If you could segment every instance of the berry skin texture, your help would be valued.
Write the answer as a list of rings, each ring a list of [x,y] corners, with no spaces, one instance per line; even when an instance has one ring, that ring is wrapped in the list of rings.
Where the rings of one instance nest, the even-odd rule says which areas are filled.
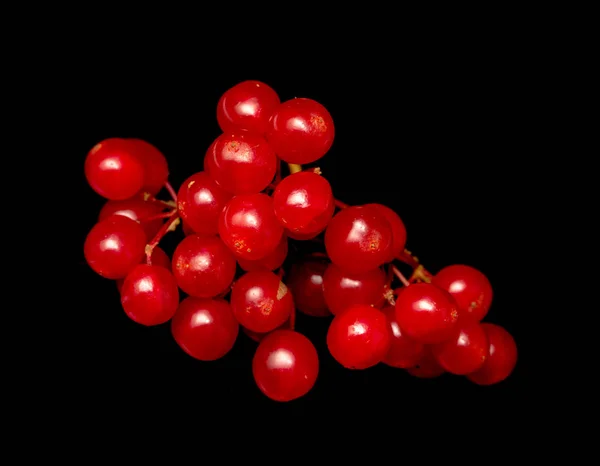
[[[94,146],[87,155],[84,166],[84,170],[87,181],[90,186],[97,194],[111,200],[124,200],[132,197],[141,190],[144,182],[144,169],[142,164],[130,151],[126,140],[118,138],[111,138],[102,141]]]
[[[233,347],[239,333],[239,325],[233,314],[229,303],[222,299],[209,299],[186,297],[180,304],[171,322],[171,332],[176,342],[189,356],[202,361],[214,361],[226,355]]]
[[[152,266],[159,266],[171,271],[171,260],[161,247],[157,246],[153,248],[151,256]],[[120,293],[125,279],[119,279],[115,282]],[[141,263],[146,263],[146,256],[144,255],[142,259]]]
[[[335,315],[340,313],[348,307],[355,304],[374,305],[381,299],[385,290],[386,276],[382,269],[377,268],[360,274],[350,274],[334,264],[330,264],[327,268],[323,276],[323,282],[324,298],[331,313]]]
[[[517,347],[514,338],[503,327],[489,323],[482,323],[481,326],[485,332],[489,343],[489,355],[482,367],[478,370],[466,376],[469,380],[479,385],[492,385],[503,381],[511,374],[515,367],[518,359]]]
[[[333,263],[350,273],[363,273],[377,268],[384,264],[389,258],[392,245],[392,230],[386,218],[374,208],[359,206],[352,206],[340,211],[331,219],[325,233],[325,247],[328,255]]]
[[[392,336],[386,317],[382,312],[370,306],[362,305],[356,305],[335,316],[330,325],[327,335],[327,345],[332,357],[343,366],[349,369],[366,369],[379,363],[384,359],[390,348]]]
[[[312,99],[302,98],[295,98],[280,104],[271,116],[269,128],[266,134],[267,140],[278,156],[287,163],[302,164],[312,163],[325,155],[333,144],[335,133],[333,120],[327,109],[321,104]]]
[[[179,290],[172,274],[163,267],[153,265],[139,264],[125,278],[121,291],[121,303],[128,317],[137,323],[147,326],[151,326],[163,324],[173,317],[179,304]]]
[[[252,370],[255,382],[264,395],[275,401],[286,402],[299,398],[307,394],[313,387],[316,382],[319,371],[319,360],[317,352],[311,341],[300,333],[290,330],[277,330],[264,337],[259,344],[252,361]]]
[[[144,178],[142,191],[155,195],[160,191],[167,182],[169,174],[169,170],[167,161],[164,155],[153,145],[143,140],[135,138],[130,138],[126,140],[130,151],[138,160],[142,164],[144,172]]]
[[[119,215],[111,215],[94,226],[87,235],[84,245],[84,256],[90,268],[103,277],[110,279],[118,279],[123,278],[137,265],[141,262],[144,255],[146,242],[146,234],[139,223],[125,216]]]
[[[155,203],[144,201],[141,196],[135,196],[131,198],[123,200],[108,200],[101,209],[99,214],[98,221],[102,220],[113,214],[123,215],[132,219],[141,224],[146,234],[148,241],[151,241],[163,224],[163,220],[159,219],[148,221],[142,221],[143,219],[158,215],[162,213],[163,207]]]
[[[273,150],[262,136],[252,133],[240,131],[233,133],[223,133],[211,144],[205,155],[204,162],[204,169],[222,189],[234,194],[241,194],[258,193],[266,188],[274,178],[277,167],[277,158]]]
[[[457,330],[458,311],[455,301],[449,293],[431,284],[425,283],[416,283],[401,289],[397,296],[395,305],[397,321],[402,331],[406,333],[410,338],[425,344],[436,344],[452,339]]]
[[[316,260],[307,260],[292,265],[286,281],[292,293],[297,310],[307,315],[318,317],[326,317],[332,315],[325,301],[324,292],[324,275],[328,265],[326,261]]]
[[[454,298],[458,306],[460,319],[467,317],[473,320],[480,321],[486,316],[492,303],[493,293],[491,284],[485,275],[475,268],[465,265],[450,265],[440,270],[432,279],[432,283],[441,288],[449,292]]]
[[[178,210],[181,217],[187,228],[196,233],[206,235],[216,235],[218,232],[218,219],[224,207],[233,195],[227,192],[217,185],[206,172],[199,172],[188,177],[180,187],[177,196]]]
[[[243,130],[263,135],[269,127],[269,120],[273,112],[280,105],[280,98],[273,88],[262,82],[254,80],[248,80],[239,83],[230,88],[221,96],[218,102],[216,115],[218,124],[223,132],[227,132]]]
[[[174,251],[172,262],[172,270],[178,285],[188,295],[201,298],[208,298],[216,296],[226,291],[231,284],[236,272],[236,262],[231,252],[217,236],[211,236],[189,235],[182,240]]]
[[[392,334],[390,349],[383,360],[383,363],[392,367],[407,369],[415,366],[425,354],[425,345],[415,341],[403,334],[397,322],[394,306],[386,306],[382,311],[385,315]]]
[[[445,373],[444,367],[441,367],[433,355],[430,346],[426,346],[424,354],[415,366],[407,369],[408,373],[413,376],[419,378],[429,379],[438,377]]]
[[[273,194],[275,214],[282,226],[295,234],[304,236],[319,233],[323,231],[333,216],[335,207],[332,189],[328,181],[323,177],[313,172],[299,172],[284,178],[277,186]]]
[[[234,315],[240,324],[252,332],[265,333],[273,330],[285,323],[293,310],[294,305],[292,295],[287,286],[274,273],[266,271],[255,271],[244,274],[233,284],[230,301]]]
[[[233,252],[236,257],[248,260],[259,260],[264,258],[275,250],[279,244],[283,235],[283,228],[279,223],[274,213],[272,199],[268,195],[261,193],[247,194],[234,196],[226,205],[219,218],[219,235],[223,241]]]
[[[386,218],[392,230],[392,245],[388,259],[386,262],[390,262],[397,257],[398,257],[405,247],[407,239],[407,233],[405,225],[397,213],[390,208],[384,205],[376,203],[366,204],[365,207],[371,207],[375,209]]]
[[[243,270],[248,272],[251,271],[257,271],[261,270],[266,271],[274,271],[282,266],[288,254],[288,240],[285,234],[283,235],[276,249],[264,258],[257,260],[251,261],[239,258],[237,259],[238,263]]]
[[[467,320],[463,323],[460,323],[460,327],[454,338],[442,343],[432,346],[432,353],[440,365],[448,372],[457,375],[465,375],[475,371],[481,368],[488,356],[489,346],[486,334],[480,324],[476,322]]]

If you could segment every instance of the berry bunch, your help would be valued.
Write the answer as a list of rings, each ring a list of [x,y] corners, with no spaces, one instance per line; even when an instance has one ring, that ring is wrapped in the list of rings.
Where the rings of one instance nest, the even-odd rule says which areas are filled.
[[[517,362],[516,342],[503,327],[482,322],[492,302],[492,287],[484,274],[468,265],[451,265],[431,275],[405,247],[407,236],[405,226],[398,214],[382,204],[349,206],[335,199],[330,184],[317,167],[305,168],[327,154],[334,140],[334,123],[326,107],[309,98],[296,98],[282,102],[274,89],[259,81],[244,81],[224,92],[217,105],[217,119],[222,132],[206,150],[203,170],[190,176],[175,193],[168,181],[168,161],[155,147],[139,139],[110,138],[99,143],[86,155],[85,174],[90,187],[107,201],[84,243],[85,260],[96,273],[118,283],[123,310],[133,321],[149,327],[169,322],[173,338],[186,354],[201,361],[214,361],[231,351],[241,329],[259,343],[252,361],[253,376],[259,389],[272,400],[287,401],[301,397],[313,388],[319,372],[319,357],[311,340],[294,330],[296,310],[315,317],[332,317],[326,344],[333,358],[348,369],[365,369],[381,363],[400,368],[417,377],[432,378],[446,372],[463,376],[480,385],[496,384],[508,377]],[[288,265],[288,247],[295,242],[314,242],[323,248]],[[181,223],[185,236],[175,249],[171,258],[158,246],[161,239]],[[394,262],[408,263],[413,275],[405,277]],[[164,186],[173,199],[166,201],[155,197]]]

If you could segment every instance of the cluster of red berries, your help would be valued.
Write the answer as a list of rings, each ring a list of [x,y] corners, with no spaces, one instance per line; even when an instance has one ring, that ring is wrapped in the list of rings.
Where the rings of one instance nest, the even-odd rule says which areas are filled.
[[[314,386],[319,370],[319,357],[312,342],[294,329],[296,310],[315,317],[333,316],[327,335],[327,346],[334,359],[348,369],[365,369],[380,363],[404,369],[416,377],[435,377],[445,372],[461,375],[482,386],[497,383],[509,376],[518,360],[515,341],[503,327],[482,322],[492,302],[492,287],[483,273],[467,265],[451,265],[431,275],[406,248],[406,227],[397,213],[382,204],[348,206],[335,199],[330,184],[317,168],[302,168],[327,154],[334,140],[334,123],[326,107],[311,99],[296,98],[283,102],[272,88],[259,81],[245,81],[224,92],[217,105],[217,120],[222,131],[205,153],[203,170],[190,176],[175,193],[169,183],[167,160],[157,148],[139,139],[110,138],[97,144],[86,157],[85,172],[90,187],[108,200],[85,241],[84,252],[88,265],[101,276],[118,281],[123,309],[133,321],[149,326],[170,322],[173,339],[188,355],[204,362],[219,359],[231,350],[241,329],[259,343],[251,363],[256,384],[266,396],[282,402],[302,397]],[[289,241],[320,241],[324,251],[306,256],[283,271]],[[170,257],[157,245],[163,236],[181,223],[186,235]],[[414,273],[407,279],[393,263],[398,260],[410,265]],[[155,197],[164,186],[174,200],[166,201]],[[289,175],[282,177],[282,161],[288,164]]]

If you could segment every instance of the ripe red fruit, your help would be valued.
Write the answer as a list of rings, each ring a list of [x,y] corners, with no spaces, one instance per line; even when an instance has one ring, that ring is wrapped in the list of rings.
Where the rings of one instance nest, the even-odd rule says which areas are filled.
[[[459,323],[460,327],[453,338],[447,341],[432,346],[432,353],[438,362],[447,372],[458,375],[465,375],[475,371],[482,367],[488,355],[489,347],[488,341],[485,332],[479,323],[468,320],[462,323]]]
[[[332,315],[326,304],[324,294],[324,273],[328,266],[326,261],[316,260],[305,260],[299,263],[294,263],[291,267],[286,282],[290,288],[294,301],[297,310],[308,315],[318,317],[324,317]]]
[[[204,162],[204,169],[222,189],[234,194],[242,194],[257,193],[264,190],[273,180],[277,167],[277,158],[273,150],[262,136],[252,133],[240,131],[233,133],[223,133],[211,144],[205,155]]]
[[[173,275],[163,267],[153,265],[139,264],[125,278],[121,291],[121,303],[128,317],[140,324],[148,326],[158,325],[167,322],[175,313],[179,304],[179,291]]]
[[[386,218],[374,208],[361,206],[352,206],[338,212],[330,221],[325,233],[325,245],[327,253],[333,263],[350,273],[362,273],[377,268],[385,263],[389,258],[392,245],[392,230]]]
[[[234,315],[240,324],[253,332],[264,333],[275,329],[281,325],[289,318],[294,306],[292,295],[285,284],[274,273],[266,271],[253,271],[243,275],[233,284],[230,301]]]
[[[243,332],[251,339],[256,342],[260,342],[263,338],[271,333],[271,332],[260,333],[252,331],[242,326],[241,327]],[[291,330],[291,323],[289,317],[288,320],[274,330],[279,330],[286,329]]]
[[[490,385],[498,383],[506,379],[512,372],[516,365],[518,356],[516,343],[510,333],[500,326],[489,323],[482,323],[481,326],[485,332],[489,343],[489,354],[482,367],[478,370],[467,375],[467,378],[473,382],[480,385]]]
[[[416,366],[425,353],[425,345],[415,341],[405,335],[401,330],[397,322],[395,310],[395,306],[386,306],[382,311],[385,315],[392,334],[390,348],[382,362],[392,367],[401,368],[410,368]]]
[[[274,89],[262,82],[254,80],[248,80],[239,83],[228,89],[220,98],[218,102],[216,115],[218,124],[223,132],[245,130],[259,134],[264,134],[268,128],[270,116],[280,103],[280,99]]]
[[[383,360],[390,349],[391,341],[391,334],[386,317],[381,311],[370,306],[362,305],[355,305],[336,315],[330,325],[327,335],[327,345],[332,357],[343,366],[350,369],[364,369],[374,366]]]
[[[102,141],[94,146],[87,155],[84,166],[85,175],[88,183],[95,192],[108,199],[115,200],[129,199],[141,190],[144,180],[144,168],[138,159],[132,154],[126,141],[119,138],[111,138]]]
[[[140,263],[144,255],[146,242],[146,235],[140,224],[126,216],[118,215],[111,215],[94,226],[87,235],[84,245],[84,256],[89,266],[97,273],[105,278],[114,279],[124,278],[134,267]]]
[[[376,203],[366,204],[365,207],[370,207],[375,209],[387,219],[392,231],[392,244],[388,258],[385,262],[390,262],[397,257],[398,257],[405,247],[407,238],[407,233],[405,225],[397,213],[390,208],[384,205]]]
[[[449,293],[431,284],[425,283],[416,283],[401,289],[398,294],[395,305],[397,321],[402,331],[411,338],[422,343],[429,344],[441,343],[452,338],[457,329],[458,310],[453,298]]]
[[[172,270],[178,285],[188,295],[201,298],[207,298],[216,296],[226,291],[232,282],[236,271],[236,261],[231,252],[217,236],[211,236],[189,235],[182,240],[174,251],[172,262]]]
[[[269,128],[266,134],[267,140],[278,156],[287,163],[304,164],[312,163],[326,154],[333,144],[335,133],[333,120],[327,109],[321,104],[312,99],[302,98],[295,98],[282,103],[278,106],[271,116]]]
[[[253,358],[252,367],[254,379],[258,387],[265,395],[273,400],[282,402],[294,400],[307,394],[313,387],[317,379],[319,370],[319,360],[317,352],[311,341],[303,335],[297,332],[289,330],[278,330],[271,333],[261,340]]]
[[[186,297],[180,304],[171,322],[171,332],[178,345],[190,356],[201,361],[212,361],[221,358],[232,349],[239,333],[239,325],[233,314],[229,303],[222,299],[209,299]]]
[[[407,372],[414,377],[423,378],[435,378],[440,376],[445,373],[444,367],[441,367],[433,355],[430,347],[426,345],[424,353],[415,366],[407,369]]]
[[[153,248],[151,256],[151,261],[153,266],[159,266],[171,271],[171,261],[167,254],[159,247],[157,246]],[[117,279],[116,283],[118,291],[121,292],[122,286],[125,279]],[[140,263],[146,263],[146,256],[144,255]]]
[[[164,155],[154,146],[146,141],[135,138],[130,138],[126,140],[127,142],[129,151],[134,155],[143,166],[144,176],[142,191],[155,195],[160,191],[167,182],[169,174],[168,164]]]
[[[265,257],[261,259],[252,261],[240,258],[237,259],[240,266],[244,271],[256,271],[260,270],[269,271],[274,271],[282,266],[288,254],[288,240],[286,236],[282,235],[281,239],[275,250]]]
[[[222,240],[238,258],[249,260],[258,260],[264,258],[276,249],[283,234],[283,228],[276,219],[273,209],[273,202],[270,197],[262,193],[248,194],[234,196],[226,205],[219,218],[219,234]]]
[[[492,302],[493,292],[491,284],[485,275],[475,268],[465,265],[450,265],[440,270],[432,279],[432,283],[441,288],[449,292],[454,298],[458,306],[459,312],[459,318],[467,317],[480,322],[487,314]]]
[[[199,172],[187,178],[180,187],[177,196],[178,211],[186,227],[197,233],[205,235],[216,235],[218,232],[218,219],[224,207],[233,195],[225,191],[215,183],[208,173],[204,172]]]
[[[163,220],[159,218],[151,221],[142,221],[144,219],[161,214],[163,210],[163,206],[150,202],[146,201],[140,196],[135,196],[131,198],[123,200],[108,200],[101,209],[99,214],[98,221],[102,220],[113,214],[124,215],[141,224],[146,234],[148,241],[151,241],[163,224]]]
[[[386,281],[386,276],[384,272],[378,268],[359,274],[351,274],[346,272],[335,264],[330,264],[327,268],[323,276],[323,282],[324,298],[331,313],[337,315],[348,307],[355,304],[374,305],[383,297]]]

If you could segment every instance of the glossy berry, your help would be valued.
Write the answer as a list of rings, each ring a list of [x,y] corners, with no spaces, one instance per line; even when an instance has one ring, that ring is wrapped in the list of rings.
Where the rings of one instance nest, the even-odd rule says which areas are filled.
[[[273,400],[283,402],[290,401],[304,396],[312,389],[317,379],[319,370],[319,360],[317,352],[311,341],[303,335],[297,332],[289,330],[276,330],[262,339],[253,357],[252,368],[254,379],[258,387],[265,395]]]
[[[506,379],[512,372],[516,365],[518,356],[516,343],[511,334],[500,326],[489,323],[482,323],[481,326],[485,332],[489,343],[489,355],[481,368],[475,372],[467,375],[467,378],[473,382],[480,385],[490,385],[498,383]]]
[[[88,183],[95,192],[104,197],[111,200],[121,200],[130,198],[141,190],[144,180],[144,168],[138,159],[132,154],[126,141],[119,138],[109,138],[95,145],[86,156],[84,167],[85,175]]]
[[[288,240],[286,236],[282,235],[281,239],[275,250],[265,257],[261,259],[252,261],[240,258],[237,259],[240,266],[244,271],[256,271],[260,270],[267,271],[274,271],[282,266],[288,254]]]
[[[144,170],[144,178],[142,191],[155,195],[161,190],[168,180],[169,172],[167,161],[164,155],[153,145],[143,140],[135,138],[129,138],[127,141],[129,149],[142,165]]]
[[[253,332],[264,333],[275,329],[281,325],[289,318],[294,306],[292,295],[285,284],[274,273],[266,271],[256,271],[244,274],[233,284],[230,300],[234,315],[240,324]]]
[[[239,332],[239,325],[233,314],[229,303],[222,299],[211,299],[187,297],[180,304],[171,322],[171,332],[178,345],[190,356],[201,361],[211,361],[219,359],[229,352],[233,347]]]
[[[151,241],[163,224],[163,219],[157,219],[149,221],[143,220],[151,217],[156,216],[162,213],[164,207],[156,203],[146,201],[140,196],[135,196],[131,198],[123,200],[108,200],[101,209],[99,215],[98,220],[100,221],[114,214],[126,216],[140,223],[146,234],[148,241]]]
[[[423,356],[420,359],[413,367],[407,369],[407,372],[411,375],[418,378],[424,378],[429,379],[438,377],[445,373],[444,367],[441,367],[433,355],[430,347],[426,346]]]
[[[465,265],[450,265],[440,270],[432,279],[432,283],[441,288],[449,292],[454,298],[458,306],[460,319],[466,317],[473,320],[480,321],[487,315],[492,302],[493,293],[491,283],[483,273],[472,267]]]
[[[157,265],[139,264],[125,278],[121,291],[121,303],[128,317],[140,324],[148,326],[158,325],[167,322],[175,313],[179,304],[179,290],[173,276],[170,271]]]
[[[463,322],[459,322],[459,329],[453,338],[447,341],[432,346],[432,352],[437,361],[447,372],[458,375],[465,375],[480,369],[488,356],[489,346],[486,334],[481,325],[477,322],[468,320]]]
[[[280,99],[274,89],[262,82],[254,80],[248,80],[239,83],[227,90],[219,99],[216,112],[218,124],[223,132],[243,130],[263,134],[267,131],[270,117],[280,103]]]
[[[263,338],[271,333],[271,332],[260,333],[252,331],[244,327],[241,327],[243,332],[251,339],[256,342],[260,342]],[[274,330],[291,330],[291,323],[289,317],[288,320]]]
[[[172,260],[172,270],[178,285],[184,292],[191,296],[203,298],[214,297],[226,291],[231,284],[236,272],[236,261],[231,252],[217,236],[211,236],[189,235],[183,239],[175,249]]]
[[[97,273],[105,278],[114,279],[124,278],[134,267],[140,263],[145,253],[146,235],[140,224],[126,216],[118,215],[111,215],[94,226],[87,235],[84,245],[84,256],[89,266]]]
[[[333,216],[335,207],[332,189],[328,181],[323,177],[313,172],[298,172],[284,178],[277,186],[273,194],[275,214],[282,226],[295,234],[304,235],[314,234],[323,231]]]
[[[386,275],[382,270],[377,268],[360,274],[350,274],[334,264],[330,264],[327,268],[323,276],[324,298],[330,311],[335,315],[339,313],[349,306],[356,304],[373,305],[378,303],[383,296],[386,282]]]
[[[239,258],[249,260],[259,260],[274,252],[281,240],[283,233],[283,228],[276,219],[273,209],[273,200],[264,193],[235,195],[226,205],[219,218],[219,234],[223,241],[234,253]]]
[[[157,246],[155,246],[152,251],[151,258],[152,265],[159,266],[171,271],[171,261],[167,254],[166,254],[164,250]],[[125,279],[119,279],[115,281],[119,292],[121,292],[122,286]],[[146,263],[146,257],[144,254],[140,263]]]
[[[398,257],[405,247],[407,239],[407,233],[405,225],[397,213],[390,208],[384,205],[375,203],[365,205],[365,207],[371,207],[375,209],[387,219],[392,231],[392,244],[388,258],[386,262],[390,262],[397,257]]]
[[[301,262],[292,264],[288,277],[285,280],[291,290],[295,305],[297,310],[307,315],[318,317],[324,317],[332,315],[325,301],[324,290],[324,275],[329,263],[325,261],[316,259],[312,260],[308,259]]]
[[[182,223],[182,230],[185,236],[193,235],[194,234],[198,234],[193,230],[192,230],[190,226],[184,221],[182,219],[181,225]]]
[[[327,345],[332,357],[343,366],[350,369],[366,369],[379,363],[384,359],[390,348],[391,342],[391,332],[385,315],[380,311],[370,306],[362,305],[354,305],[334,317],[328,330],[327,337]]]
[[[395,310],[395,306],[386,306],[382,311],[385,315],[392,334],[390,349],[387,353],[382,362],[392,367],[407,369],[416,366],[425,353],[425,345],[415,341],[403,334],[397,322]]]
[[[321,104],[312,99],[302,98],[295,98],[280,104],[271,116],[269,128],[266,134],[268,142],[282,160],[289,163],[306,164],[316,161],[325,155],[333,144],[335,133],[333,120],[327,109]]]
[[[374,208],[359,206],[352,206],[339,211],[330,221],[325,233],[325,245],[327,253],[333,263],[351,273],[360,273],[375,269],[385,263],[389,258],[392,245],[392,230],[386,218]]]
[[[229,192],[235,194],[257,193],[264,190],[273,180],[277,167],[277,158],[273,150],[261,135],[241,131],[233,133],[223,133],[211,144],[205,155],[204,162],[204,169],[220,187]]]
[[[205,172],[199,172],[187,178],[180,187],[177,196],[178,211],[186,227],[197,233],[205,235],[216,235],[218,232],[218,219],[224,207],[233,195],[227,192],[217,185],[209,175]]]
[[[398,294],[395,307],[398,325],[409,337],[422,343],[429,344],[441,343],[452,338],[457,330],[458,310],[455,302],[451,295],[434,285],[426,283],[416,283],[402,288]]]

